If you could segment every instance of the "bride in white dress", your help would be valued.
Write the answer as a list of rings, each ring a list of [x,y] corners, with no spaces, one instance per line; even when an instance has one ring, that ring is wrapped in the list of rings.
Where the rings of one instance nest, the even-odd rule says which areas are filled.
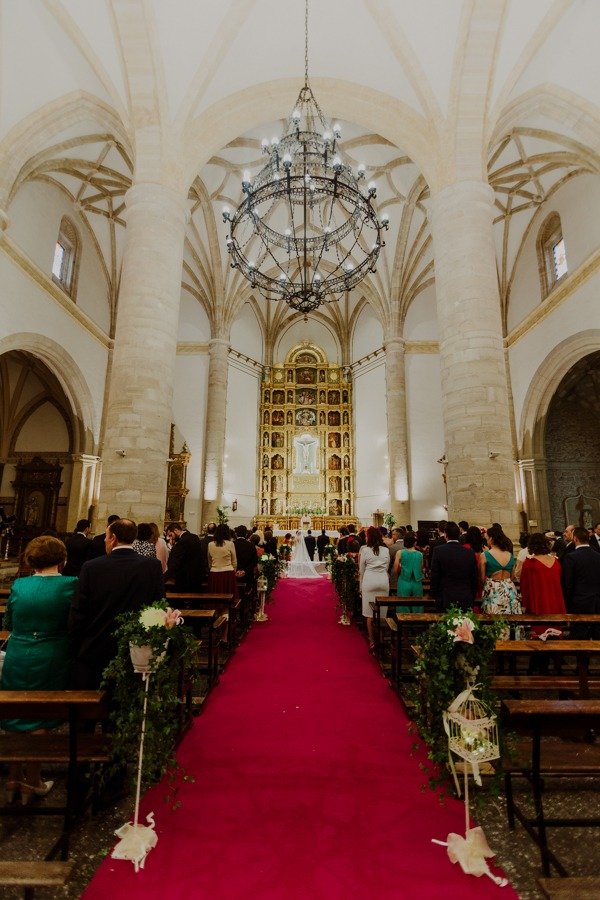
[[[317,578],[321,577],[310,557],[304,539],[304,534],[300,531],[296,531],[290,561],[287,568],[287,578]]]

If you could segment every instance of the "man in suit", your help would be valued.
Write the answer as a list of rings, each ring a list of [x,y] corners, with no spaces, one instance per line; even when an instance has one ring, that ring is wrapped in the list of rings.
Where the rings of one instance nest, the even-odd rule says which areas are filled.
[[[322,529],[321,534],[316,538],[316,543],[318,554],[319,561],[323,561],[323,554],[324,548],[330,544],[330,537],[326,533],[325,529]]]
[[[589,545],[589,537],[587,529],[577,526],[572,533],[576,549],[565,556],[562,565],[562,585],[566,608],[569,613],[600,613],[600,554],[595,552]],[[573,640],[600,639],[600,625],[572,624],[570,631]]]
[[[391,532],[391,536],[389,542],[384,542],[388,546],[390,557],[390,561],[388,569],[389,581],[389,596],[396,595],[397,590],[398,572],[393,572],[393,566],[397,553],[401,552],[404,547],[404,530],[399,527],[394,527]]]
[[[199,537],[183,528],[181,523],[172,522],[167,525],[166,532],[167,536],[172,542],[172,548],[170,552],[165,575],[165,584],[178,592],[199,592],[202,588],[205,576],[203,564],[201,543]]]
[[[459,543],[460,530],[457,524],[449,521],[445,526],[446,541],[436,546],[432,555],[430,570],[431,582],[430,591],[436,602],[436,608],[441,612],[453,607],[466,611],[472,608],[478,588],[478,573],[475,555],[471,549],[465,547]]]
[[[573,540],[573,533],[575,526],[572,524],[568,524],[565,529],[562,537],[555,541],[552,549],[561,563],[567,554],[573,552],[575,549],[575,544]]]
[[[80,690],[93,690],[100,686],[103,671],[116,654],[115,619],[119,614],[140,609],[161,599],[164,595],[162,568],[158,560],[138,555],[132,546],[137,534],[137,525],[129,519],[120,519],[108,526],[105,533],[106,555],[83,563],[80,574],[79,590],[73,602],[69,619],[69,636],[72,656],[74,661],[73,687]]]
[[[600,523],[595,523],[593,526],[592,533],[590,536],[590,547],[600,553]]]
[[[313,560],[314,554],[316,547],[316,539],[313,535],[311,529],[309,529],[306,536],[304,537],[304,541],[311,561]]]
[[[248,528],[242,524],[236,527],[235,531],[236,535],[234,542],[235,547],[238,571],[243,571],[246,588],[246,593],[252,593],[257,575],[258,559],[258,555],[255,544],[248,540]]]
[[[88,559],[92,559],[104,556],[106,555],[106,544],[105,546],[106,531],[103,531],[92,538],[89,549]],[[113,514],[107,518],[107,526],[111,525],[114,522],[120,520],[120,516]]]
[[[348,530],[345,526],[341,526],[339,530],[339,536],[336,548],[338,555],[343,555],[347,552],[348,534]]]
[[[79,576],[82,565],[88,560],[91,545],[91,541],[88,536],[90,531],[91,523],[88,519],[83,519],[78,521],[74,533],[66,538],[65,542],[67,553],[67,559],[63,571],[63,575],[68,576]]]
[[[216,523],[210,522],[207,527],[206,533],[200,538],[201,552],[202,577],[203,582],[207,581],[210,569],[208,557],[208,544],[214,540],[214,536],[216,529]]]

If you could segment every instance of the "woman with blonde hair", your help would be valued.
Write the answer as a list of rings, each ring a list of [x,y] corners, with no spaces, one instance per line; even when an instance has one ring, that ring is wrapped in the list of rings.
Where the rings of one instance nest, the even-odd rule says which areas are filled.
[[[369,643],[369,651],[373,653],[374,647],[373,612],[370,604],[377,596],[389,594],[389,578],[388,573],[390,561],[390,551],[384,544],[380,530],[372,526],[367,529],[366,544],[361,547],[359,554],[359,575],[362,600],[362,613],[366,620]]]

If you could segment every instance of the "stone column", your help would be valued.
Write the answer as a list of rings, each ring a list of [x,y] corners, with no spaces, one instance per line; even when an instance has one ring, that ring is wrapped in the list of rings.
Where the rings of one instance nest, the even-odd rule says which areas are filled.
[[[229,341],[222,338],[214,338],[209,343],[209,362],[205,450],[203,503],[202,508],[202,524],[217,520],[216,508],[221,505],[223,485],[223,471],[225,447]]]
[[[507,380],[504,355],[492,218],[493,191],[486,182],[464,181],[446,187],[431,199],[430,220],[434,251],[438,321],[440,330],[441,384],[448,484],[449,518],[456,520],[463,518],[482,526],[498,520],[513,539],[518,535],[518,523]]]
[[[99,522],[103,524],[110,513],[133,517],[137,521],[162,522],[164,515],[176,345],[180,299],[184,237],[187,215],[186,197],[159,183],[141,182],[133,186],[126,195],[126,233],[107,409],[98,515]]]
[[[79,519],[87,518],[92,502],[98,457],[84,454],[74,454],[72,461],[72,471],[67,510],[67,529],[72,530]]]
[[[410,521],[410,512],[408,470],[405,364],[404,340],[398,336],[385,340],[386,367],[387,424],[388,428],[388,451],[390,482],[391,511],[397,523],[404,525]]]

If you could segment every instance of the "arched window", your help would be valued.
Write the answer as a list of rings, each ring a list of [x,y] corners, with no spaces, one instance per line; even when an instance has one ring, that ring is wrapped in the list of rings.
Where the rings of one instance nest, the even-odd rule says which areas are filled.
[[[539,231],[537,245],[539,270],[542,295],[542,299],[548,296],[556,284],[568,272],[564,239],[563,238],[561,222],[558,213],[554,212],[547,217]]]
[[[55,248],[52,269],[52,278],[71,298],[75,300],[80,251],[80,242],[78,234],[73,224],[69,218],[63,217],[61,221]]]

